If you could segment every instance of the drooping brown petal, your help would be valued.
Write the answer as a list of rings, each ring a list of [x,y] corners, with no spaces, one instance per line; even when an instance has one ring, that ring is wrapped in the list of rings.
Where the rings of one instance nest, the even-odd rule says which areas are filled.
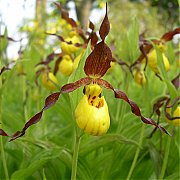
[[[10,141],[12,141],[24,135],[27,129],[34,124],[38,123],[40,121],[44,111],[48,109],[54,105],[58,100],[61,93],[68,93],[73,91],[82,86],[84,86],[90,83],[91,82],[91,78],[87,77],[85,78],[83,78],[73,83],[68,84],[63,86],[61,89],[61,91],[51,94],[46,98],[44,106],[41,111],[36,114],[27,122],[26,123],[21,131],[17,131],[15,134],[11,135],[9,135],[6,133],[1,129],[0,130],[0,135],[2,136],[6,136],[11,137]]]
[[[102,40],[104,41],[110,30],[110,25],[107,13],[107,2],[106,5],[106,13],[102,23],[100,27],[99,33]]]
[[[42,67],[41,70],[40,68],[37,72],[36,70],[35,77],[35,82],[38,87],[38,79],[40,75],[44,70]]]
[[[117,59],[113,57],[112,61],[117,63],[121,66],[127,66],[125,67],[129,68],[129,65],[121,59]]]
[[[87,44],[88,42],[88,40],[85,34],[84,30],[78,27],[75,29],[75,30],[79,36],[83,39],[84,43]]]
[[[114,91],[114,89],[112,85],[108,82],[106,80],[100,79],[96,79],[96,83],[102,87],[106,89],[110,89]]]
[[[136,115],[137,116],[139,116],[144,123],[153,125],[158,128],[163,132],[167,134],[169,134],[165,129],[156,123],[156,122],[149,118],[147,118],[142,115],[140,110],[137,104],[130,100],[124,92],[120,91],[121,90],[114,89],[115,97],[121,99],[125,100],[131,107],[132,113]]]
[[[97,44],[98,40],[97,34],[95,32],[91,32],[93,33],[90,33],[88,40],[88,43],[90,39],[91,41],[91,46],[93,47]]]
[[[171,108],[176,104],[174,103],[178,103],[176,102],[180,100],[180,97],[177,97],[173,102],[171,105],[169,105],[170,101],[170,99],[168,99],[165,105],[164,111],[164,115],[165,115],[167,119],[171,120],[180,119],[180,115],[179,117],[173,117],[169,114],[170,113],[166,111],[168,110],[166,109]]]
[[[31,125],[35,124],[40,121],[40,120],[42,116],[43,111],[41,111],[34,116],[26,123],[21,131],[17,131],[14,135],[10,136],[12,138],[8,141],[12,141],[24,135],[26,131],[26,129],[28,129]]]
[[[11,70],[14,66],[16,63],[17,62],[13,61],[11,62],[5,66],[3,66],[0,70],[0,75],[4,72],[8,70]]]
[[[85,73],[87,76],[91,76],[99,78],[103,76],[110,67],[110,63],[112,60],[112,54],[110,48],[103,42],[105,41],[101,41],[101,42],[96,45],[95,45],[94,49],[88,57],[87,57],[84,68]]]
[[[129,99],[127,95],[123,92],[117,89],[114,89],[111,84],[104,80],[101,80],[97,79],[97,83],[107,89],[110,89],[114,91],[115,97],[116,98],[121,99],[125,101],[131,106],[131,110],[134,115],[135,113],[135,115],[140,117],[142,121],[146,124],[150,124],[158,128],[163,132],[167,134],[169,134],[165,129],[156,123],[156,122],[149,118],[143,116],[141,113],[140,109],[137,104]]]
[[[55,104],[59,98],[61,92],[58,92],[54,93],[48,96],[45,101],[45,107],[44,105],[43,110],[44,110],[48,109]]]
[[[178,89],[180,85],[180,73],[171,81],[173,85],[174,85],[176,89]]]
[[[170,100],[171,99],[168,99],[168,103],[166,104],[166,108],[172,108],[179,100],[180,102],[180,96],[176,98],[175,98],[171,104],[171,105],[168,104]]]
[[[0,135],[3,136],[9,136],[4,130],[0,129]]]
[[[0,71],[0,76],[4,71],[9,70],[11,69],[9,69],[4,66],[3,66]]]
[[[145,59],[145,64],[144,71],[146,69],[148,61],[147,53],[144,47],[144,45],[140,45],[140,47],[139,48],[141,52]],[[150,49],[149,50],[150,52]]]
[[[55,76],[59,68],[59,64],[62,60],[63,57],[61,56],[56,60],[55,64],[54,69],[53,73],[54,71],[54,74]]]
[[[130,66],[131,68],[140,63],[141,63],[144,58],[145,58],[147,62],[147,55],[153,47],[152,44],[147,44],[146,41],[144,42],[145,44],[140,43],[139,46],[139,48],[141,52],[141,54],[135,62]],[[146,65],[145,66],[146,68]]]
[[[177,28],[172,31],[170,31],[164,34],[161,38],[161,39],[165,41],[169,41],[172,40],[174,35],[179,34],[180,34],[180,28],[179,27]]]
[[[163,105],[169,98],[170,97],[165,96],[160,98],[154,103],[153,107],[153,111],[151,115],[151,117],[154,113],[155,112],[159,117],[160,115],[160,109]]]
[[[61,5],[55,2],[54,3],[61,12],[61,15],[64,20],[66,20],[67,24],[68,23],[73,27],[77,27],[77,24],[75,20],[69,17],[69,13],[65,10],[63,9]]]
[[[52,52],[52,53],[48,55],[45,59],[46,60],[41,61],[40,63],[36,64],[36,66],[44,64],[42,65],[48,65],[54,58],[58,56],[59,58],[59,56],[63,56],[65,54],[61,53],[56,53]]]
[[[54,93],[50,95],[46,98],[44,106],[41,111],[36,114],[28,121],[26,123],[21,131],[17,131],[15,134],[11,135],[9,135],[2,130],[0,128],[0,135],[4,136],[8,136],[11,137],[10,141],[12,141],[24,135],[27,129],[34,124],[38,123],[40,121],[44,111],[48,109],[54,105],[57,101],[58,100],[61,93],[62,92],[58,92]]]
[[[81,47],[84,45],[80,43],[72,43],[72,41],[67,41],[61,36],[54,33],[45,33],[48,35],[52,35],[58,37],[59,40],[68,44],[71,44],[77,47]]]
[[[65,85],[61,88],[61,92],[64,93],[68,93],[73,91],[79,88],[79,87],[87,85],[91,83],[92,79],[89,77],[84,77],[86,78],[81,78],[81,79],[73,83],[70,83]]]
[[[89,23],[89,27],[93,32],[95,27],[94,25],[90,20]]]

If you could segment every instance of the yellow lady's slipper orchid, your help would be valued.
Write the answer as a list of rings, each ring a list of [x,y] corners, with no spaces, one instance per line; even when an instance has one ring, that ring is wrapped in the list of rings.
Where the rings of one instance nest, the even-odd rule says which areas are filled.
[[[65,55],[59,65],[59,71],[63,73],[65,76],[69,76],[73,71],[73,63],[71,57],[69,55]]]
[[[168,123],[173,125],[176,126],[180,126],[180,118],[172,120],[170,120],[165,117],[165,119]],[[180,106],[178,106],[173,113],[173,117],[180,117]],[[169,114],[171,111],[170,107],[168,110]]]
[[[146,82],[146,78],[144,74],[144,71],[136,69],[134,69],[133,73],[135,82],[140,85],[143,86]]]
[[[101,94],[102,90],[100,86],[96,84],[90,84],[85,87],[85,94],[80,101],[77,107],[76,106],[75,114],[76,120],[78,127],[87,133],[91,135],[96,135],[96,136],[105,134],[108,130],[110,125],[110,120],[108,108],[107,104],[103,96],[101,98]]]
[[[154,49],[147,55],[148,59],[148,64],[151,69],[156,73],[158,74],[159,72],[157,61],[157,54],[155,49]],[[165,47],[165,46],[161,44],[158,46],[158,47],[162,53],[163,62],[166,70],[167,72],[170,68],[170,65],[168,60],[165,54],[164,55]]]
[[[65,42],[61,42],[61,47],[62,51],[66,54],[70,54],[69,55],[76,52],[76,50],[77,52],[79,48],[74,45],[75,44],[80,42],[79,38],[76,36],[71,37],[73,38],[68,38],[64,40],[67,41]],[[66,42],[70,42],[72,42],[72,44],[67,44]]]
[[[56,78],[52,72],[46,73],[47,72],[43,72],[42,77],[42,83],[44,86],[46,88],[51,91],[55,90],[57,88],[56,84],[57,86],[58,82]]]

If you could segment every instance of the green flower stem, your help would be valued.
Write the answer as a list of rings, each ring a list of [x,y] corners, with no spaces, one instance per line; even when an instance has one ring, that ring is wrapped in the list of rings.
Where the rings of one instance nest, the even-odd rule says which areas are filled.
[[[9,177],[7,165],[5,155],[3,142],[3,138],[1,135],[0,140],[0,145],[1,147],[0,148],[2,161],[5,175],[6,180],[9,180]],[[0,96],[0,122],[2,128],[2,96]]]
[[[77,168],[78,157],[79,149],[80,141],[81,137],[82,136],[78,135],[77,129],[76,127],[75,136],[74,149],[73,154],[72,165],[72,169],[71,180],[76,180]]]
[[[136,150],[136,151],[132,164],[127,177],[126,180],[132,179],[131,178],[132,174],[135,168],[137,161],[140,151],[140,148],[142,144],[143,140],[144,132],[145,128],[145,124],[143,124],[141,128],[141,135],[140,133],[139,144],[138,142],[139,145]]]
[[[161,172],[159,178],[160,180],[163,179],[167,166],[169,153],[170,149],[171,141],[172,137],[170,136],[167,137],[167,139],[168,137],[166,146],[165,151],[164,160],[162,166]]]

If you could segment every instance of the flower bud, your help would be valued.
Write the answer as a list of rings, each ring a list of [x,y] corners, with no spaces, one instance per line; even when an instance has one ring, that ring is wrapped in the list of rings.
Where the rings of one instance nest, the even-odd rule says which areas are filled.
[[[87,133],[91,135],[95,135],[96,136],[105,134],[108,130],[110,125],[110,120],[108,108],[107,104],[103,96],[101,98],[101,94],[102,90],[100,86],[96,84],[90,84],[85,87],[85,94],[80,101],[76,108],[75,112],[75,116],[78,127]]]
[[[45,88],[51,91],[53,91],[57,88],[56,84],[57,86],[58,82],[56,78],[52,72],[46,73],[47,72],[43,72],[42,77],[42,83]]]

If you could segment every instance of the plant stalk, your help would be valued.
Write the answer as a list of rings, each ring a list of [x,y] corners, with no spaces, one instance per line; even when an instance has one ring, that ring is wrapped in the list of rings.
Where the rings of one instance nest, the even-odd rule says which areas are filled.
[[[75,138],[74,149],[73,154],[72,165],[72,169],[71,180],[76,180],[77,168],[78,157],[79,149],[80,141],[81,137],[78,135],[77,130],[76,128],[75,134]]]
[[[135,168],[137,161],[140,151],[140,147],[141,147],[143,141],[143,137],[145,128],[145,124],[143,124],[141,128],[141,132],[139,140],[139,146],[137,147],[135,155],[130,169],[127,177],[126,180],[130,180],[133,172]]]

